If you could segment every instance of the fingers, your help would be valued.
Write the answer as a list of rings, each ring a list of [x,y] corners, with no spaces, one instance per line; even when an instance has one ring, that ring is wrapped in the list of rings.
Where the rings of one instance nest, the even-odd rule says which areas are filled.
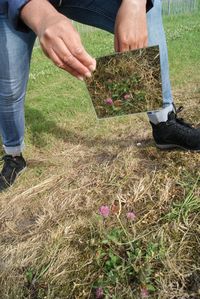
[[[68,38],[65,37],[64,34],[62,38],[65,45],[68,49],[72,55],[77,60],[89,70],[87,71],[94,71],[96,67],[96,60],[89,55],[82,45],[80,37],[77,31],[73,28],[73,34],[71,35],[70,44]]]
[[[66,18],[59,14],[53,21],[53,24],[49,23],[39,36],[41,46],[46,55],[59,67],[67,71],[74,76],[82,80],[85,77],[91,77],[91,73],[95,70],[96,66],[96,60],[89,55],[82,45],[80,37],[77,31],[73,27],[70,21]]]
[[[115,34],[114,39],[114,46],[115,52],[119,52],[119,44],[117,34]]]
[[[131,50],[139,49],[144,48],[148,46],[148,38],[146,34],[143,38],[135,36],[136,37],[127,37],[123,36],[120,38],[115,37],[115,51],[116,49],[120,52],[123,52]]]
[[[131,50],[144,48],[148,46],[148,40],[147,36],[144,36],[143,39],[139,38],[141,39],[136,39],[137,41],[134,40],[130,42],[129,49]]]
[[[49,49],[47,52],[47,50],[43,48],[43,51],[46,56],[51,59],[54,64],[58,67],[68,72],[72,75],[76,77],[78,79],[82,81],[84,80],[83,76],[75,70],[65,65],[62,61],[53,50],[54,49]]]
[[[80,62],[85,66],[87,67],[89,71],[94,71],[96,67],[96,60],[91,57],[86,51],[82,45],[75,45],[73,48],[69,47],[69,49],[73,56]]]
[[[51,50],[48,55],[48,56],[53,62],[56,66],[68,72],[73,76],[82,81],[83,81],[83,76],[78,72],[74,69],[70,67],[63,63],[63,62],[54,51],[52,48]]]
[[[144,48],[148,46],[148,36],[147,31],[146,33],[141,40],[139,40],[138,44],[138,48]]]
[[[119,51],[122,52],[129,51],[129,42],[127,38],[125,37],[121,37],[123,38],[119,39]]]
[[[62,39],[57,39],[57,41],[53,46],[53,50],[59,58],[62,63],[62,68],[64,69],[68,68],[72,69],[81,75],[85,77],[89,77],[91,76],[91,72],[88,68],[87,66],[86,66],[74,56],[72,52],[68,50],[68,49]]]
[[[146,23],[144,20],[144,26],[140,27],[138,23],[134,28],[132,23],[130,24],[129,22],[127,23],[116,24],[115,29],[115,35],[114,44],[115,50],[117,49],[119,52],[123,52],[136,49],[144,48],[148,46],[148,33]]]

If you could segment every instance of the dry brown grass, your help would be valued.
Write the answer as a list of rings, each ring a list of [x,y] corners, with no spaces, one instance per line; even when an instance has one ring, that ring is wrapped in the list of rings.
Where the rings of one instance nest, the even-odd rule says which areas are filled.
[[[57,298],[92,298],[92,285],[102,274],[96,263],[96,254],[98,247],[98,236],[101,226],[96,217],[100,205],[105,204],[111,205],[116,200],[121,203],[123,212],[133,209],[137,212],[137,220],[132,231],[134,238],[141,239],[143,246],[150,242],[160,242],[164,248],[164,254],[160,260],[151,259],[154,270],[153,274],[158,290],[151,298],[174,299],[199,298],[200,286],[199,280],[200,262],[200,208],[198,204],[200,196],[200,186],[197,178],[199,174],[200,160],[199,154],[179,151],[163,152],[156,149],[151,138],[151,132],[146,117],[140,116],[130,118],[110,120],[103,123],[95,124],[86,116],[75,125],[68,142],[60,141],[58,150],[56,145],[50,150],[46,152],[31,147],[27,152],[29,168],[26,173],[8,193],[1,194],[0,225],[0,254],[1,258],[0,289],[0,298],[14,299],[19,298],[49,298],[53,299]],[[187,108],[193,107],[184,114],[199,123],[199,87],[192,93],[185,93],[184,103]],[[173,211],[173,203],[180,204],[185,200],[196,182],[193,194],[196,199],[195,205],[186,204],[186,212],[181,207],[177,210]],[[122,286],[115,291],[121,292],[120,298],[140,298],[131,296],[128,288],[126,293]],[[117,225],[116,220],[113,216],[109,223],[110,227]],[[182,92],[177,92],[177,102],[182,101]],[[63,124],[63,130],[68,129],[68,123]],[[27,271],[32,273],[32,278],[28,279]]]

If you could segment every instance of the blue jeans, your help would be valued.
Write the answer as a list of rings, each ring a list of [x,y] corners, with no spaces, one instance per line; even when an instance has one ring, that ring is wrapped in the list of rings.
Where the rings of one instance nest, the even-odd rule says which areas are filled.
[[[6,12],[0,14],[0,133],[6,154],[15,154],[21,152],[24,147],[24,131],[25,127],[24,116],[24,103],[27,83],[29,75],[29,69],[32,51],[35,39],[35,34],[31,31],[27,33],[15,31],[8,22]],[[116,14],[120,6],[121,0],[65,0],[59,11],[74,20],[106,30],[113,33]],[[163,96],[163,104],[167,105],[173,102],[169,77],[168,60],[168,56],[165,36],[162,23],[161,6],[161,0],[155,0],[155,6],[147,13],[148,27],[148,39],[149,46],[155,45],[159,45],[160,49],[161,69]]]

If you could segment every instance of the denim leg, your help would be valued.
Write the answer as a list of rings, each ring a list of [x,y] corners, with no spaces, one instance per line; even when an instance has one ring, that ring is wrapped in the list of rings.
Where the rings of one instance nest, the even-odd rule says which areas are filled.
[[[59,11],[72,19],[85,24],[97,27],[110,32],[113,34],[116,15],[121,3],[121,0],[92,0],[94,1],[88,0],[63,0],[63,5]],[[166,40],[162,20],[162,5],[161,0],[154,0],[154,7],[147,13],[148,33],[148,45],[151,46],[155,45],[159,45],[160,50],[161,72],[162,84],[163,102],[163,106],[166,106],[172,103],[173,101],[169,76],[168,55]]]
[[[25,33],[16,31],[9,25],[6,14],[0,14],[0,133],[5,151],[8,154],[16,154],[22,151],[24,146],[24,102],[29,72],[30,59],[33,46],[35,39],[33,32]]]
[[[160,0],[155,0],[154,3],[154,7],[147,13],[148,31],[148,45],[151,46],[155,45],[159,45],[160,51],[161,74],[162,82],[163,105],[164,107],[168,105],[173,103],[173,99],[172,95],[171,88],[169,73],[168,54],[165,34],[164,31],[162,19],[162,1]]]

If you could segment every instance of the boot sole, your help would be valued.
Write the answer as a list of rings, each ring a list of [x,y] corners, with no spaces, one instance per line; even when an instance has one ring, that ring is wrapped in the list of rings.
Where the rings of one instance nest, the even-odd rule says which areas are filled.
[[[163,150],[172,149],[178,148],[186,151],[199,152],[200,152],[200,149],[195,149],[197,150],[193,149],[186,148],[184,147],[179,145],[173,144],[161,145],[163,144],[156,144],[156,145],[158,148]]]

